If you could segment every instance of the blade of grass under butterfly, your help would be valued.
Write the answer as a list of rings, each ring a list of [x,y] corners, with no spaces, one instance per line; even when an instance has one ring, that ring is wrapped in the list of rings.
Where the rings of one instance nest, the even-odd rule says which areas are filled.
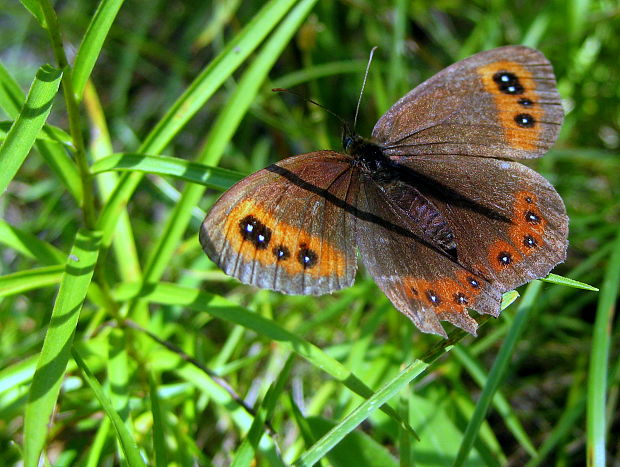
[[[81,308],[89,287],[98,256],[101,237],[100,233],[80,229],[76,235],[74,244],[65,267],[58,294],[55,301],[49,325],[30,388],[26,406],[24,426],[24,466],[31,467],[38,465],[39,456],[44,446],[49,420],[56,402],[69,358],[71,347]]]
[[[609,369],[609,353],[611,342],[612,319],[614,315],[620,284],[620,230],[619,228],[613,244],[613,249],[606,270],[597,306],[596,318],[594,327],[588,379],[587,402],[587,457],[588,465],[606,465],[606,438],[607,422],[606,418],[607,384],[607,377]]]
[[[594,291],[598,291],[599,289],[595,287],[585,283],[572,279],[554,274],[550,274],[544,278],[540,279],[545,282],[576,288],[585,290]]]
[[[257,13],[247,25],[204,70],[194,81],[149,134],[137,152],[148,154],[159,154],[185,125],[204,105],[215,92],[249,56],[295,4],[295,0],[271,0]],[[98,226],[103,232],[106,246],[113,232],[118,214],[142,179],[143,173],[130,173],[122,175],[109,201],[105,204],[98,221]]]
[[[20,112],[0,147],[0,187],[0,196],[4,193],[8,185],[15,175],[30,151],[51,110],[53,100],[57,93],[62,76],[62,72],[48,65],[44,65],[37,72],[25,102]]]
[[[210,165],[217,165],[238,126],[249,109],[263,82],[281,54],[318,0],[301,0],[292,10],[269,38],[252,63],[244,73],[235,91],[231,96],[209,132],[197,161]],[[144,272],[144,282],[155,282],[161,277],[171,258],[190,221],[193,207],[197,205],[204,192],[204,187],[193,184],[185,187],[181,198],[170,214],[159,238],[149,253]]]
[[[131,153],[123,153],[110,155],[95,162],[91,167],[91,173],[96,174],[108,171],[135,171],[166,176],[171,176],[186,181],[221,190],[225,190],[243,178],[243,174],[230,170],[217,167],[210,167],[199,163],[173,157],[146,155]]]
[[[498,412],[503,418],[506,425],[522,448],[532,456],[537,456],[536,449],[523,427],[509,403],[498,390],[493,397],[493,404]],[[462,346],[455,346],[452,352],[480,387],[484,387],[488,377],[482,368],[469,351],[468,349]]]
[[[78,349],[74,347],[71,351],[72,356],[81,372],[83,377],[93,392],[107,416],[110,419],[115,430],[122,449],[125,456],[124,460],[130,467],[144,466],[146,465],[142,459],[136,442],[131,436],[118,413],[114,409],[111,402],[105,394],[100,384],[90,370],[82,358]]]
[[[100,54],[104,42],[120,8],[125,0],[101,0],[93,17],[89,24],[81,43],[76,56],[73,68],[73,87],[74,93],[78,101],[81,100],[85,85]]]
[[[512,325],[501,347],[493,365],[488,375],[487,380],[473,415],[468,424],[453,466],[460,466],[464,464],[477,437],[481,426],[484,421],[495,394],[504,377],[510,363],[516,344],[524,329],[531,309],[541,289],[542,282],[535,280],[528,285],[520,303]]]
[[[398,392],[426,369],[429,364],[418,360],[408,366],[373,395],[363,402],[325,435],[306,451],[301,456],[298,460],[293,463],[297,466],[312,466],[324,456],[349,433],[353,430],[365,420],[376,410],[395,396]]]
[[[342,383],[352,391],[365,398],[369,398],[374,392],[341,363],[324,352],[316,346],[295,334],[284,329],[276,323],[231,302],[220,296],[208,294],[192,288],[180,286],[174,284],[161,282],[156,284],[123,284],[115,290],[114,296],[117,300],[122,301],[138,298],[150,303],[167,304],[187,307],[196,311],[207,313],[216,317],[242,326],[268,338],[293,351],[315,366]],[[396,414],[395,410],[390,406],[386,405],[381,409],[396,421],[411,434],[417,436],[412,428]]]

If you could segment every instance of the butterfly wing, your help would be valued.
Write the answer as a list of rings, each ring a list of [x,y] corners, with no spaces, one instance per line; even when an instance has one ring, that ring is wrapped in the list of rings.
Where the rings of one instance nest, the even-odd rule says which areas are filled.
[[[379,120],[373,130],[372,136],[383,148],[386,155],[414,155],[446,154],[516,159],[538,157],[544,154],[555,142],[563,119],[563,112],[551,65],[541,52],[524,46],[507,46],[479,53],[446,68],[412,90],[392,106]]]
[[[358,220],[356,240],[363,263],[378,285],[398,310],[410,318],[421,331],[447,337],[440,321],[445,320],[475,335],[477,324],[466,310],[471,309],[496,316],[499,312],[501,293],[491,282],[474,269],[463,266],[453,255],[414,232],[420,230],[412,225],[417,222],[404,215],[405,210],[392,198],[388,197],[380,184],[368,178],[362,178],[358,198]]]
[[[531,169],[517,162],[485,158],[442,156],[436,156],[407,157],[393,158],[402,167],[399,171],[404,180],[413,185],[429,199],[447,221],[456,243],[456,255],[460,262],[479,271],[486,277],[492,280],[503,293],[531,280],[546,276],[553,267],[565,259],[568,242],[568,219],[562,199],[546,179]]]
[[[247,284],[291,294],[323,294],[353,285],[356,268],[356,254],[353,240],[355,224],[352,214],[358,182],[352,177],[351,160],[348,156],[330,151],[320,151],[288,158],[259,171],[237,183],[216,202],[202,224],[200,231],[200,242],[207,255],[226,273]]]

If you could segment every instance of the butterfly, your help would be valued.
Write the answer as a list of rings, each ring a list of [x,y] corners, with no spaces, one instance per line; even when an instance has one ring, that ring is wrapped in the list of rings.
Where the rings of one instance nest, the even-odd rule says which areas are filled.
[[[564,116],[551,64],[541,52],[524,46],[507,46],[475,54],[442,70],[398,100],[377,122],[368,140],[345,128],[343,139],[344,152],[322,150],[286,158],[239,181],[216,202],[202,223],[199,238],[205,252],[225,273],[251,285],[290,294],[321,295],[351,286],[355,280],[358,252],[366,269],[394,306],[424,332],[447,336],[441,322],[445,320],[475,336],[478,324],[468,310],[498,317],[502,293],[547,274],[567,256],[568,217],[561,197],[546,179],[516,160],[540,157],[555,143]]]

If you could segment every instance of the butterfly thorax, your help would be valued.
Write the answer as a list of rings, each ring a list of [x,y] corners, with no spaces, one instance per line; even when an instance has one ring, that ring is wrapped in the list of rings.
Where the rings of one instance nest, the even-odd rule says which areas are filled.
[[[386,156],[385,156],[381,147],[373,142],[356,135],[346,135],[343,139],[343,145],[346,153],[353,157],[353,164],[360,168],[363,173],[375,180],[383,182],[387,182],[392,181],[399,176],[394,167],[394,163]]]

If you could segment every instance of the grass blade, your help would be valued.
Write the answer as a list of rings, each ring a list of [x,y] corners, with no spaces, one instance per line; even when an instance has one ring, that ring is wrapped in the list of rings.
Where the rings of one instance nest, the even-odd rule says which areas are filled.
[[[121,447],[125,456],[125,460],[130,467],[146,466],[142,459],[135,441],[130,435],[121,418],[114,409],[111,403],[106,396],[101,386],[82,358],[77,348],[72,348],[71,353],[83,376],[98,400],[106,414],[110,419],[119,439]]]
[[[81,99],[86,83],[99,56],[101,49],[116,16],[122,5],[124,0],[102,0],[97,9],[89,25],[81,43],[75,59],[73,70],[73,79],[74,93],[78,101]]]
[[[15,121],[0,148],[0,165],[2,169],[0,173],[0,195],[4,193],[8,185],[15,175],[27,156],[49,114],[62,77],[62,72],[48,65],[45,65],[39,69],[33,82],[21,112]]]
[[[380,389],[372,396],[362,403],[309,449],[294,463],[294,465],[303,466],[312,466],[317,462],[349,433],[370,416],[376,410],[395,396],[398,392],[426,369],[428,364],[418,360],[409,365],[394,378]]]
[[[501,347],[493,366],[488,374],[488,378],[473,415],[468,424],[455,461],[453,466],[460,466],[464,464],[475,441],[496,392],[504,377],[509,365],[518,340],[525,327],[532,306],[542,286],[542,281],[533,281],[527,287],[520,304],[512,326]]]
[[[48,424],[58,395],[69,357],[70,350],[80,311],[92,278],[99,251],[100,233],[81,230],[76,235],[75,242],[65,268],[57,297],[30,389],[26,409],[24,427],[24,466],[33,467],[38,466],[39,456],[44,446]]]
[[[96,174],[114,170],[119,171],[135,171],[166,176],[171,176],[186,181],[199,184],[211,188],[225,190],[243,178],[244,175],[234,171],[217,167],[210,167],[202,164],[168,156],[158,156],[129,153],[111,155],[99,160],[91,166],[91,173]]]
[[[606,423],[607,375],[609,368],[609,353],[611,342],[610,337],[614,313],[620,285],[620,230],[619,228],[614,244],[601,289],[594,328],[588,381],[587,404],[587,460],[589,466],[606,466]]]
[[[232,303],[222,297],[205,293],[198,290],[169,283],[158,283],[149,285],[133,284],[125,284],[118,288],[114,295],[117,300],[123,301],[135,298],[139,298],[151,303],[170,304],[188,307],[196,311],[204,312],[216,317],[242,326],[268,338],[293,351],[315,366],[341,382],[352,391],[363,397],[368,398],[374,394],[372,390],[343,365],[316,346],[293,333],[286,330],[273,321],[251,312],[242,307]],[[402,420],[390,406],[384,406],[383,411],[394,419],[410,433],[417,436],[408,424]],[[434,356],[435,359],[441,352],[437,352]]]

